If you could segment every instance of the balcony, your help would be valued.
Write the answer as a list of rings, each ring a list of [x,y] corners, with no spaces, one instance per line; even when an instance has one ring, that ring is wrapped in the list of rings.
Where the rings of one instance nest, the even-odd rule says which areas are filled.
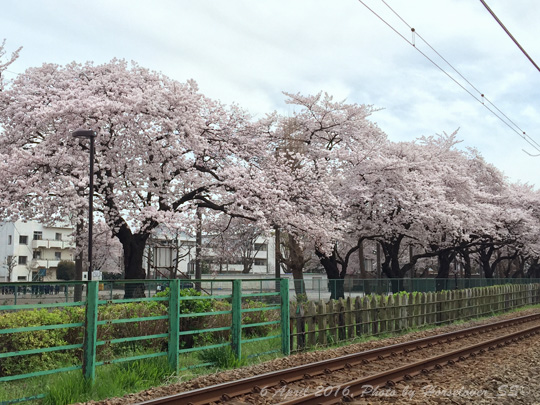
[[[70,240],[52,240],[40,239],[38,240],[32,240],[32,249],[46,248],[47,249],[51,248],[54,249],[75,249],[75,243]]]
[[[63,241],[59,240],[49,240],[49,246],[47,247],[52,248],[63,249],[64,243]]]
[[[32,247],[33,249],[42,248],[48,248],[48,241],[39,239],[40,240],[32,240]]]
[[[60,261],[61,260],[47,260],[47,268],[56,267],[58,267],[58,265]]]
[[[30,263],[30,267],[33,269],[44,268],[48,269],[52,267],[58,267],[58,262],[59,264],[60,260],[54,259],[32,259]]]

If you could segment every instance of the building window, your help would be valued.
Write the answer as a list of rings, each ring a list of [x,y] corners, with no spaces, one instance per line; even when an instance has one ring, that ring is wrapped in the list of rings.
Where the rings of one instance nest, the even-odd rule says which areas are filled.
[[[55,252],[55,260],[61,260],[61,252]]]
[[[55,236],[55,240],[58,241],[62,241],[62,233],[56,233]]]
[[[41,259],[41,251],[39,250],[34,250],[33,253],[33,259]]]
[[[27,245],[28,243],[28,236],[26,235],[20,235],[19,238],[19,244]]]
[[[18,264],[21,265],[26,265],[27,263],[27,256],[18,256]]]
[[[267,244],[265,243],[255,243],[255,251],[267,251]]]
[[[257,266],[266,266],[267,264],[267,260],[265,259],[255,259],[254,261],[254,265]]]
[[[8,235],[8,245],[11,245],[12,243],[12,235]]]
[[[33,236],[33,240],[42,240],[42,236],[43,236],[41,231],[34,231]]]
[[[18,276],[18,279],[16,280],[21,281],[27,281],[27,277],[25,276]]]

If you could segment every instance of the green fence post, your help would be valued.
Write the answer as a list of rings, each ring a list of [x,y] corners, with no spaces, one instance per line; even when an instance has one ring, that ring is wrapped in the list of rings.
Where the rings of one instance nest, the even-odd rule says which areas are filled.
[[[289,300],[289,280],[286,278],[281,278],[280,281],[280,287],[281,309],[281,329],[282,351],[283,355],[290,355],[290,323]]]
[[[84,377],[93,383],[95,376],[96,350],[97,331],[98,309],[98,281],[88,281],[87,286],[86,313],[85,320],[85,332],[83,360],[83,373]]]
[[[240,279],[234,279],[232,287],[232,327],[231,332],[232,342],[232,347],[233,351],[239,360],[241,357],[241,339],[242,331],[241,326],[242,322],[241,303],[241,288],[242,288]]]
[[[168,353],[167,355],[169,364],[172,370],[177,374],[179,373],[179,357],[178,353],[179,349],[179,321],[180,307],[179,303],[180,283],[179,279],[170,280],[169,286],[170,290],[169,299],[169,320]]]
[[[14,287],[14,305],[17,305],[17,297],[18,287],[16,284]]]

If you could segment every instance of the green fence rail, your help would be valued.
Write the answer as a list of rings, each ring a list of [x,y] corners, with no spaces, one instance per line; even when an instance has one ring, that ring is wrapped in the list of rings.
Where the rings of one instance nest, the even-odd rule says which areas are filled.
[[[95,381],[97,368],[104,365],[160,357],[166,358],[171,370],[176,373],[196,367],[212,366],[213,362],[194,357],[197,353],[230,347],[238,359],[273,353],[290,354],[289,279],[239,280],[126,280],[111,282],[1,283],[0,290],[6,296],[13,295],[8,305],[0,297],[0,374],[0,383],[15,383],[22,380],[79,370],[89,382]],[[121,299],[124,290],[128,290],[133,285],[144,285],[146,298]],[[46,393],[34,393],[23,398],[0,398],[0,403],[7,404],[43,398]],[[264,341],[272,343],[269,351],[249,353],[249,345]],[[21,337],[35,335],[35,346],[21,350]],[[83,290],[82,301],[74,301],[75,288]],[[140,349],[128,356],[126,348],[136,347]],[[24,369],[24,365],[33,366],[40,364],[43,369]],[[63,362],[50,361],[56,354]],[[50,367],[43,363],[42,359],[49,359]]]

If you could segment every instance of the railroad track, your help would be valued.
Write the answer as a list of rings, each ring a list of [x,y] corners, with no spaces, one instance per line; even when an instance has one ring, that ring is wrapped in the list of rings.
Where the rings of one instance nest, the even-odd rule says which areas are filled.
[[[307,380],[322,374],[331,374],[337,371],[394,357],[460,340],[483,335],[490,332],[517,326],[540,320],[540,314],[536,314],[465,329],[366,351],[277,371],[235,381],[220,384],[143,402],[139,405],[169,404],[174,405],[202,405],[219,402],[226,403],[237,397],[251,394],[256,395],[271,387],[283,387],[302,380]],[[489,350],[493,350],[498,346],[503,346],[540,332],[540,324],[519,331],[447,352],[442,354],[409,363],[403,366],[389,369],[341,384],[336,384],[323,390],[311,390],[316,392],[283,402],[282,405],[303,404],[332,404],[353,399],[355,395],[362,393],[366,385],[391,385],[434,368],[439,368],[443,366]]]

